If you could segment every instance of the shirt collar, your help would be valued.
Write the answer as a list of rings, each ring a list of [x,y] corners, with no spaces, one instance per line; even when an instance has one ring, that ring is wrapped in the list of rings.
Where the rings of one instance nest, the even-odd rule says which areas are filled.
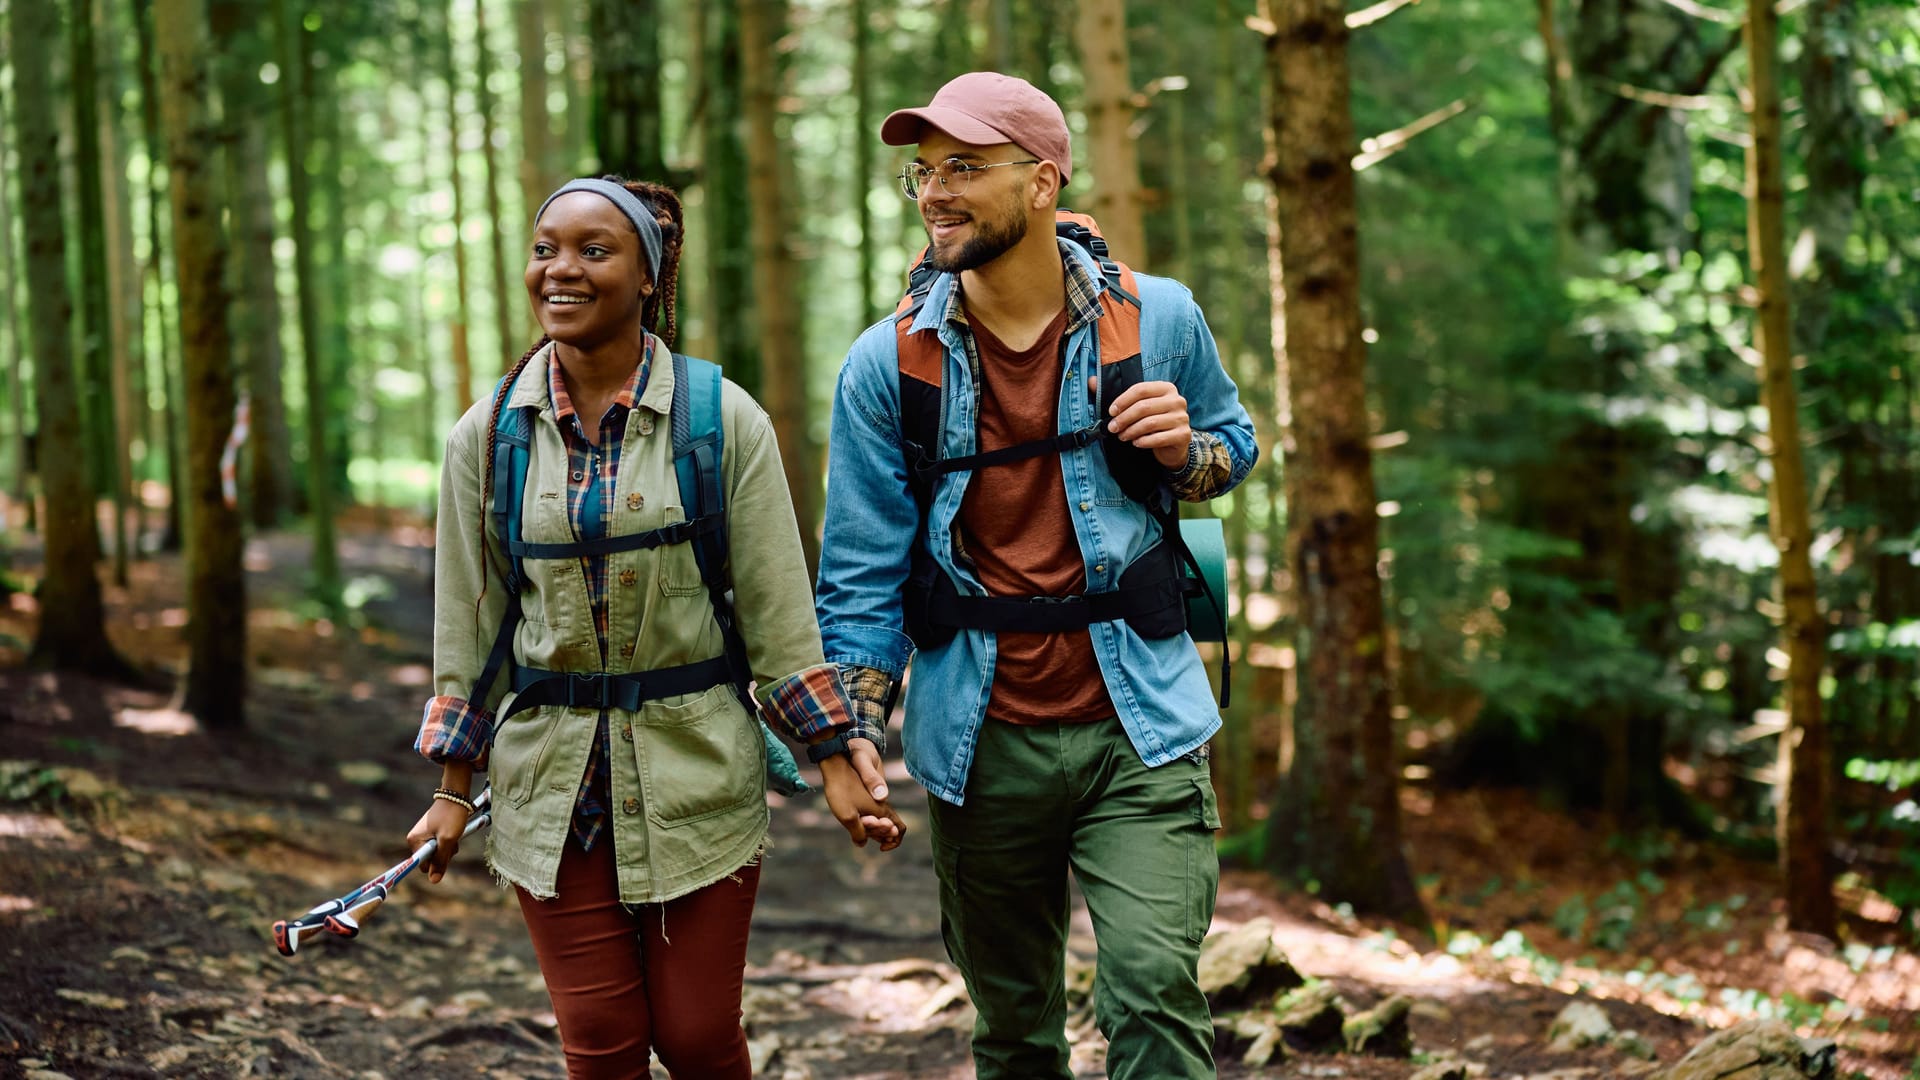
[[[1063,238],[1057,238],[1065,273],[1066,294],[1069,317],[1065,333],[1072,334],[1102,316],[1100,293],[1105,286],[1104,279],[1097,277],[1078,253],[1073,242]],[[945,321],[967,323],[958,274],[948,274],[951,281],[943,317]]]
[[[672,388],[670,379],[656,379],[651,376],[651,362],[658,339],[649,333],[643,357],[612,402],[612,406],[630,410],[638,404],[643,404],[664,415]],[[555,345],[548,343],[536,356],[535,361],[544,363],[547,371],[546,390],[556,423],[564,423],[569,417],[578,421],[575,408],[566,389]],[[511,405],[535,404],[524,399],[528,390],[517,388]],[[663,383],[666,397],[659,399],[657,383]]]

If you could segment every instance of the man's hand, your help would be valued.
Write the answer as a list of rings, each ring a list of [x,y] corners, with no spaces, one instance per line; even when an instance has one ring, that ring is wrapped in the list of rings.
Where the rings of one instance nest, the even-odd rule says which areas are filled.
[[[1166,470],[1178,470],[1186,465],[1191,433],[1186,400],[1173,383],[1161,381],[1136,383],[1110,404],[1108,430],[1132,445],[1152,452],[1157,462]],[[1098,377],[1089,377],[1090,389],[1098,393]]]
[[[879,842],[882,851],[892,851],[904,839],[906,827],[888,801],[888,791],[877,749],[869,739],[849,739],[849,754],[830,757],[819,763],[826,799],[833,815],[847,831],[853,844],[864,847],[870,839]]]

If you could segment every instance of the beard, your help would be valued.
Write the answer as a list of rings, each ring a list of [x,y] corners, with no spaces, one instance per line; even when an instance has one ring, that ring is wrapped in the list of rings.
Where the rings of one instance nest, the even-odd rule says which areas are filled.
[[[1028,221],[1017,200],[1009,200],[1004,213],[988,221],[974,215],[975,235],[954,249],[944,252],[935,244],[928,253],[928,260],[936,272],[957,273],[980,268],[1011,249],[1024,239],[1028,230]]]

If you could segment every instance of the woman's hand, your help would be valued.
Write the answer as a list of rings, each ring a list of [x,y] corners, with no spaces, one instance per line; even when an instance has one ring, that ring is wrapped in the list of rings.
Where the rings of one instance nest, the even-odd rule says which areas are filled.
[[[469,814],[464,807],[445,799],[433,799],[427,810],[407,835],[408,851],[415,851],[429,839],[437,840],[437,846],[423,865],[430,882],[437,884],[441,881],[452,858],[457,852]]]

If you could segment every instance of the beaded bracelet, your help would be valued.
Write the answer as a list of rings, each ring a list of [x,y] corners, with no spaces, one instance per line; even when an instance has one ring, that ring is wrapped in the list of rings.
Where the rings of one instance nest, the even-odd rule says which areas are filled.
[[[433,799],[451,802],[462,807],[470,814],[474,812],[476,806],[468,797],[450,788],[438,788],[431,793]]]

